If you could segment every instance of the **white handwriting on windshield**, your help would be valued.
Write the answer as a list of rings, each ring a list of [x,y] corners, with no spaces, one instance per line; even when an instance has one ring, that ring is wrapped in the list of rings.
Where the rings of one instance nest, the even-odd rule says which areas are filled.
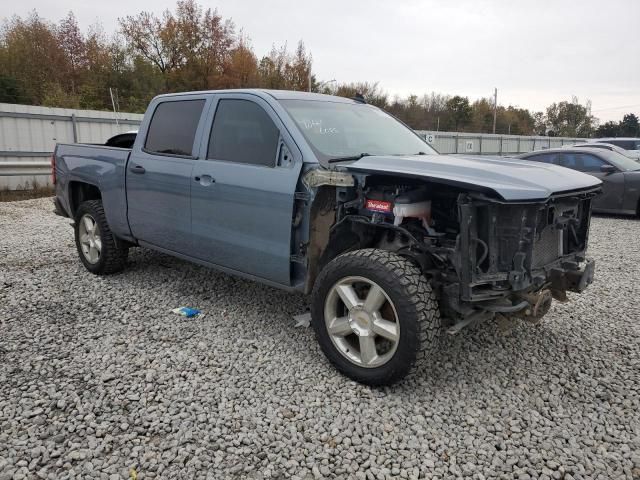
[[[306,119],[299,122],[304,130],[315,130],[315,134],[316,133],[321,135],[334,134],[340,133],[339,132],[338,128],[334,127],[322,127],[322,120],[308,120]]]

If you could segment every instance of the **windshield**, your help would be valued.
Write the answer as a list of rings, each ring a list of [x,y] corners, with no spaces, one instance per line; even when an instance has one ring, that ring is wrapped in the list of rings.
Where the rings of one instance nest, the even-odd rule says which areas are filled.
[[[623,170],[632,171],[640,170],[640,163],[637,161],[624,155],[612,151],[608,152],[610,161]]]
[[[282,104],[296,123],[306,139],[311,145],[322,163],[332,159],[344,157],[357,157],[364,153],[371,155],[401,155],[436,154],[438,153],[416,134],[396,119],[376,107],[367,104],[304,100],[281,100]]]

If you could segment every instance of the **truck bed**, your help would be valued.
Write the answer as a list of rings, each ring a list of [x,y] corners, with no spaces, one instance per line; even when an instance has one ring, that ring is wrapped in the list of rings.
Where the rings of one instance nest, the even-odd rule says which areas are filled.
[[[64,212],[71,218],[77,205],[73,205],[72,187],[74,182],[81,182],[93,185],[99,189],[105,205],[109,205],[110,209],[105,209],[105,214],[113,232],[124,239],[131,236],[126,216],[127,209],[125,188],[126,168],[131,149],[84,144],[58,144],[54,153],[55,161],[56,185],[56,193]]]

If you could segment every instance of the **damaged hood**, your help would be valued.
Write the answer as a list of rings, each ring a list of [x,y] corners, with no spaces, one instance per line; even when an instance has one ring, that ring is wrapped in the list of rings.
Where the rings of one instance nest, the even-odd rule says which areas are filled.
[[[473,190],[491,190],[507,201],[530,200],[544,199],[555,193],[598,187],[602,182],[597,178],[583,173],[559,166],[524,160],[478,156],[427,155],[405,156],[381,156],[365,157],[352,163],[342,165],[351,171],[376,172],[418,177],[440,183],[467,187]]]

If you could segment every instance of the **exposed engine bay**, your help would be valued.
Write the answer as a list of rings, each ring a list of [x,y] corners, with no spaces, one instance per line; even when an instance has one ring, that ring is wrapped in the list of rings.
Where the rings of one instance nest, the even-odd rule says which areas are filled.
[[[549,310],[552,300],[565,301],[567,291],[581,292],[593,279],[594,262],[585,259],[591,209],[591,200],[598,192],[594,189],[555,195],[545,200],[524,202],[506,202],[489,193],[440,183],[430,183],[420,179],[362,174],[354,176],[353,184],[319,188],[317,202],[322,205],[312,213],[312,221],[331,223],[330,234],[325,248],[318,248],[316,253],[322,250],[320,265],[331,259],[336,253],[356,248],[377,248],[393,251],[415,262],[429,280],[439,297],[441,313],[450,323],[452,333],[477,320],[489,318],[497,314],[520,317],[535,323]],[[319,232],[324,228],[312,224],[312,231]],[[309,254],[314,255],[314,241],[312,237]]]

